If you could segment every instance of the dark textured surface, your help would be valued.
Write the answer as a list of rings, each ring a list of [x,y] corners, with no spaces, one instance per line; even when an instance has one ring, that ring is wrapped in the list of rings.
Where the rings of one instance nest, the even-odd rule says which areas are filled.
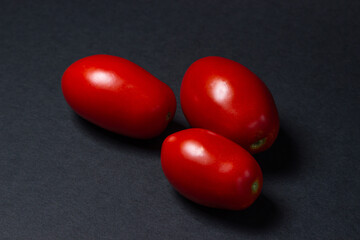
[[[0,239],[236,239],[358,239],[360,222],[359,111],[360,95],[360,32],[359,1],[164,1],[125,1],[38,1],[2,0],[0,11]],[[242,212],[230,212],[205,208],[192,203],[178,195],[169,185],[162,172],[160,162],[160,145],[166,134],[188,127],[179,104],[174,122],[161,137],[148,141],[133,140],[107,132],[77,117],[63,99],[60,82],[63,71],[73,62],[80,58],[97,53],[104,53],[124,57],[140,65],[170,86],[179,100],[179,91],[182,77],[189,65],[199,58],[211,55],[223,56],[242,63],[262,78],[273,94],[281,116],[281,130],[279,138],[271,150],[256,156],[262,167],[264,175],[263,194],[251,208]]]

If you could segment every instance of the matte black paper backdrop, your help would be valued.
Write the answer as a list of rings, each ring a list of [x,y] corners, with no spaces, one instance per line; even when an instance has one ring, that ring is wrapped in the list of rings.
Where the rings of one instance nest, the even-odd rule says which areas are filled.
[[[360,191],[359,166],[359,78],[360,7],[358,1],[110,1],[42,1],[2,0],[0,11],[0,239],[261,239],[358,239]],[[281,126],[279,138],[269,151],[256,155],[264,174],[263,193],[251,208],[241,212],[232,212],[205,208],[183,198],[172,189],[162,172],[160,162],[160,148],[162,141],[168,134],[189,127],[181,111],[179,95],[181,80],[188,66],[196,60],[209,55],[224,56],[247,66],[265,82],[274,96],[280,114]],[[134,140],[105,131],[83,120],[73,113],[62,96],[60,85],[61,74],[73,62],[83,57],[100,53],[117,55],[135,62],[169,85],[175,92],[179,104],[174,121],[162,135],[155,139],[147,141]]]

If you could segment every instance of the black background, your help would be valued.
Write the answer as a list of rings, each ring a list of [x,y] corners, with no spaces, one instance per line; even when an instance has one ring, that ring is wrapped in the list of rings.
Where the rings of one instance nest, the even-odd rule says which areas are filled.
[[[0,151],[0,239],[296,239],[358,239],[360,218],[359,136],[360,44],[360,6],[359,1],[172,1],[53,1],[31,1],[9,0],[0,3]],[[264,179],[263,193],[253,206],[244,211],[236,212],[209,209],[192,203],[175,192],[162,173],[160,162],[160,149],[162,141],[168,134],[189,127],[181,111],[179,93],[182,78],[188,66],[197,59],[211,55],[227,57],[248,67],[265,82],[273,94],[281,119],[281,130],[277,141],[269,151],[255,156],[263,169]],[[105,131],[83,120],[73,113],[63,98],[60,85],[63,72],[73,62],[86,56],[100,53],[120,56],[135,62],[169,85],[177,95],[178,107],[174,121],[161,137],[147,141],[134,140]]]

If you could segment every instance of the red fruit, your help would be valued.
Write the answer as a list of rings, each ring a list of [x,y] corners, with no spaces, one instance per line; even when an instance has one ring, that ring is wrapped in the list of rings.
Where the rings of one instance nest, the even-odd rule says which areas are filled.
[[[81,116],[91,122],[103,128],[117,133],[135,138],[139,138],[143,139],[155,137],[161,133],[172,119],[175,113],[176,107],[176,100],[174,94],[170,88],[164,83],[139,66],[125,59],[119,57],[107,55],[94,55],[78,60],[67,68],[62,78],[62,89],[65,99],[74,111]]]
[[[251,153],[255,153],[263,151],[267,149],[272,145],[276,138],[279,130],[279,120],[278,113],[272,95],[264,83],[253,73],[249,69],[234,61],[221,57],[206,57],[196,61],[188,68],[182,82],[180,95],[182,109],[188,121],[192,127],[197,127],[211,130],[228,138],[239,144]]]
[[[261,191],[263,182],[262,172],[256,160],[244,149],[237,144],[222,136],[207,130],[194,128],[177,132],[167,137],[163,143],[161,153],[161,158],[162,168],[167,178],[176,190],[185,197],[197,203],[210,207],[235,210],[245,209],[251,205],[259,195]]]

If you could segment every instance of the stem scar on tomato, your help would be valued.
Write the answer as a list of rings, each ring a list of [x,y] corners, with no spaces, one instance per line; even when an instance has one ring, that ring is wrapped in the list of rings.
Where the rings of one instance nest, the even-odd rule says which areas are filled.
[[[259,181],[257,180],[255,180],[251,186],[251,191],[254,195],[255,194],[258,192],[259,188]]]
[[[267,138],[265,138],[267,137],[263,138],[250,145],[250,147],[252,150],[256,150],[262,147],[266,142]]]

